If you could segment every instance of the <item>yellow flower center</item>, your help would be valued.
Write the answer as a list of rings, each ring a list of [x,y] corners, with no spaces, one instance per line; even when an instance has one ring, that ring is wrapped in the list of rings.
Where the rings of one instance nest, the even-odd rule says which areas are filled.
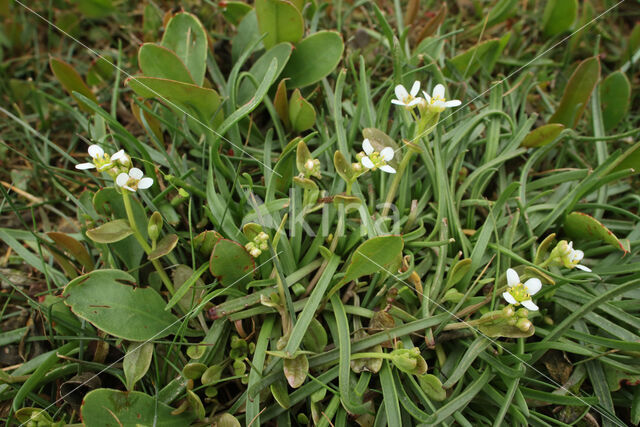
[[[514,298],[518,303],[531,299],[527,289],[526,288],[522,283],[518,283],[518,284],[510,288],[508,291]]]
[[[380,153],[376,151],[375,151],[369,155],[368,156],[368,157],[374,165],[373,171],[374,170],[387,164],[383,157],[381,157]]]

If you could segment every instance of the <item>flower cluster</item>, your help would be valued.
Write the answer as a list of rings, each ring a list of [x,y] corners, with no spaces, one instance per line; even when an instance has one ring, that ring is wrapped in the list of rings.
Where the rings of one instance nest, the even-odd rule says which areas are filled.
[[[550,254],[551,263],[570,269],[577,268],[583,271],[591,272],[591,269],[578,263],[584,258],[584,251],[573,249],[573,242],[568,242],[565,240],[561,240]]]
[[[420,82],[415,80],[409,92],[403,85],[396,85],[395,90],[396,99],[391,100],[393,104],[402,106],[408,110],[412,110],[415,106],[422,110],[426,110],[435,113],[440,113],[447,108],[456,107],[461,105],[461,100],[453,100],[447,101],[445,97],[445,87],[441,84],[437,84],[434,88],[430,96],[426,91],[422,91],[423,97],[417,97],[420,87]]]
[[[267,242],[270,237],[264,232],[260,232],[254,237],[252,241],[248,242],[245,246],[246,250],[255,258],[259,257],[262,253],[262,251],[267,250],[268,246]]]
[[[321,176],[320,165],[320,161],[319,159],[315,159],[309,158],[304,164],[304,174],[307,178],[311,176],[313,176],[319,179],[323,176]]]
[[[108,173],[114,180],[118,187],[134,192],[139,189],[145,189],[150,188],[153,184],[153,179],[149,177],[144,177],[144,173],[139,168],[133,167],[130,156],[126,154],[124,150],[120,150],[111,155],[107,154],[100,146],[93,144],[88,149],[88,153],[92,159],[92,162],[82,163],[75,165],[76,169],[82,170],[95,169],[99,171]]]

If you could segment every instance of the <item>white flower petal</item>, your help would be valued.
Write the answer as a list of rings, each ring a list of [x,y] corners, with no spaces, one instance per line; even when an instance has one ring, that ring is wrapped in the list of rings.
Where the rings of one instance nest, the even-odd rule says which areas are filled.
[[[124,160],[126,159],[126,155],[124,150],[122,149],[112,155],[111,158],[112,161],[119,160]]]
[[[517,273],[514,269],[509,268],[506,273],[508,286],[511,287],[518,285],[521,282]]]
[[[512,295],[508,292],[504,292],[502,295],[505,300],[510,304],[516,304],[518,303]]]
[[[154,181],[153,180],[152,178],[148,177],[144,177],[139,181],[138,186],[139,189],[146,189],[152,186]]]
[[[138,168],[134,168],[136,167],[129,169],[129,176],[134,179],[138,180],[142,179],[144,175],[143,171]]]
[[[395,88],[395,94],[397,99],[403,101],[407,98],[408,98],[409,94],[403,85],[397,85]]]
[[[441,84],[437,84],[433,90],[433,95],[431,95],[435,98],[439,98],[444,99],[445,95],[445,89],[444,85]]]
[[[392,101],[391,99],[391,103],[396,105],[407,106],[407,104],[403,102],[396,99],[393,99]]]
[[[135,192],[136,190],[126,185],[125,184],[124,188],[132,192]]]
[[[94,169],[97,167],[92,163],[83,163],[75,165],[75,168],[81,170]]]
[[[393,148],[389,147],[385,147],[385,148],[381,150],[380,154],[382,158],[386,161],[388,161],[392,160],[394,156],[394,152]]]
[[[365,154],[370,155],[374,152],[374,149],[369,140],[370,139],[364,139],[362,146],[365,153]]]
[[[366,156],[361,159],[361,161],[362,165],[369,169],[371,169],[375,167],[374,163],[367,157]]]
[[[428,104],[429,103],[431,102],[431,97],[426,91],[422,91],[424,97]]]
[[[420,89],[420,82],[421,81],[415,80],[410,91],[411,96],[415,97],[418,93]]]
[[[103,156],[104,154],[104,150],[99,146],[95,144],[94,144],[90,146],[89,145],[88,151],[89,155],[93,158],[95,159]]]
[[[109,163],[101,164],[97,169],[100,171],[104,171],[110,168],[113,164],[112,162],[107,162]]]
[[[521,302],[521,304],[527,309],[531,311],[538,311],[539,309],[537,305],[531,300],[526,300]]]
[[[116,178],[116,184],[121,187],[125,187],[125,186],[129,179],[129,175],[127,173],[121,172]]]
[[[422,98],[418,97],[409,102],[407,105],[409,107],[421,104],[423,102],[424,102]]]
[[[540,291],[542,287],[542,285],[541,281],[537,278],[531,278],[524,283],[524,287],[526,288],[529,295],[533,295]]]
[[[432,101],[431,105],[434,107],[443,109],[446,108],[446,103],[442,101],[438,100],[434,101]]]
[[[447,101],[446,100],[445,105],[447,108],[456,107],[462,104],[463,103],[459,100],[450,100],[452,101]]]
[[[583,271],[587,272],[591,272],[593,271],[589,268],[583,265],[579,264],[575,265],[575,267]]]
[[[576,263],[581,261],[584,257],[584,252],[580,250],[574,250],[572,254],[571,255],[571,261]]]
[[[379,168],[379,169],[387,173],[394,174],[396,173],[396,170],[390,166],[388,165],[384,165]]]

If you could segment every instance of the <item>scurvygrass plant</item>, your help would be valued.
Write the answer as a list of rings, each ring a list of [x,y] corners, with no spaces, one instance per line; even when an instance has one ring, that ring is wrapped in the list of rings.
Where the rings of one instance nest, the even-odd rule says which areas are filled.
[[[181,3],[181,10],[162,2],[101,2],[12,2],[0,6],[0,110],[1,208],[0,417],[9,425],[163,425],[167,426],[352,425],[636,425],[640,420],[639,252],[637,102],[638,27],[627,4],[571,1],[525,2],[498,0],[465,6],[464,2],[337,2],[273,0]]]

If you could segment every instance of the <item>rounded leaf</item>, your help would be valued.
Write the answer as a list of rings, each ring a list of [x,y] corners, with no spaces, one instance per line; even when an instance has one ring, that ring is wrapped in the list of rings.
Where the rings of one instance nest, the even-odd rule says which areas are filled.
[[[334,70],[340,61],[344,48],[344,44],[339,33],[332,31],[320,31],[306,38],[296,45],[295,49],[288,63],[283,72],[283,75],[291,79],[287,82],[287,87],[298,88],[310,85],[322,79]]]
[[[114,336],[132,341],[145,341],[164,337],[174,332],[179,323],[174,315],[164,310],[165,302],[161,296],[152,288],[138,288],[121,282],[133,283],[133,277],[127,273],[119,270],[104,269],[90,272],[71,281],[64,289],[63,293],[65,304],[69,306],[76,315],[88,321],[101,330]]]
[[[110,389],[101,388],[90,392],[85,397],[81,409],[82,423],[87,427],[101,427],[114,424],[126,426],[145,425],[154,425],[160,427],[180,427],[191,424],[194,419],[193,412],[184,412],[178,415],[172,415],[173,408],[163,403],[156,398],[143,393],[134,391],[126,392]]]

